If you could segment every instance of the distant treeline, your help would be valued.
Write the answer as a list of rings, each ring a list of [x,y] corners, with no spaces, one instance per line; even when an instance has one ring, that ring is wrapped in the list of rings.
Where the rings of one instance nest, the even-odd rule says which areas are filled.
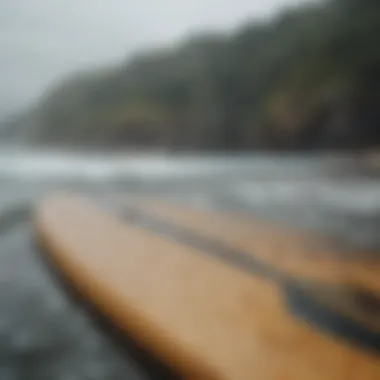
[[[304,149],[338,149],[371,147],[380,145],[380,0],[333,0],[296,7],[283,12],[270,20],[249,22],[230,34],[200,34],[173,46],[144,53],[116,66],[77,74],[63,81],[48,92],[34,109],[24,114],[20,134],[30,142],[60,145],[72,145],[92,147],[131,147],[203,150]]]

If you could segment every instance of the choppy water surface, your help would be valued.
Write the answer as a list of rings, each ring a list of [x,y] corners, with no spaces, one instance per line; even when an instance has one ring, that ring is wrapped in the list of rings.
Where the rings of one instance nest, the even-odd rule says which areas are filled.
[[[31,206],[44,194],[58,188],[67,188],[111,200],[122,195],[148,195],[183,201],[207,208],[232,209],[262,217],[324,232],[345,240],[351,245],[372,248],[380,247],[380,239],[377,234],[380,218],[380,179],[369,177],[354,169],[351,157],[249,156],[227,157],[217,156],[205,157],[154,155],[134,156],[80,155],[7,149],[0,152],[0,226],[5,226],[0,234],[0,379],[149,379],[148,375],[134,361],[118,351],[92,323],[85,312],[70,300],[52,278],[34,246],[31,225],[26,213],[12,219],[13,224],[6,224],[4,220],[22,205]]]

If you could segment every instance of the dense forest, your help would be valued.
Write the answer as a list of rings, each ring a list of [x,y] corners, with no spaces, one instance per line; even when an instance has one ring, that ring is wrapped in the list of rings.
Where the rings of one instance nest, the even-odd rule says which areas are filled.
[[[296,150],[362,148],[380,146],[380,0],[330,0],[301,6],[284,11],[269,20],[252,21],[229,33],[206,33],[193,36],[174,45],[143,53],[112,67],[82,72],[67,78],[46,93],[37,106],[23,115],[21,133],[30,143],[111,148],[161,148],[171,150],[234,150],[279,149]]]

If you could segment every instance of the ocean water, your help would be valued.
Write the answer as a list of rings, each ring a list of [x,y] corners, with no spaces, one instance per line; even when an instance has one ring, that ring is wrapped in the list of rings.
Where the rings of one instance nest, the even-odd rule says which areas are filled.
[[[53,278],[35,246],[29,212],[44,194],[63,189],[86,194],[102,199],[111,200],[121,196],[152,196],[179,201],[211,209],[228,209],[328,234],[345,241],[350,245],[374,249],[380,247],[380,238],[377,233],[380,220],[380,180],[375,176],[368,176],[357,169],[353,158],[346,156],[253,155],[223,156],[168,155],[163,153],[134,155],[85,154],[3,148],[0,154],[0,380],[27,379],[148,379],[152,376],[134,360],[118,350],[94,324],[85,311],[71,300]]]

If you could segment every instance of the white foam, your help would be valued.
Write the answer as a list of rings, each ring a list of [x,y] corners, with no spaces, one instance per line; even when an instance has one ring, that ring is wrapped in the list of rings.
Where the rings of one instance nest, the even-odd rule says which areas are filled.
[[[285,181],[247,182],[230,187],[230,191],[242,201],[252,205],[285,205],[290,206],[305,205],[325,207],[332,209],[366,213],[374,213],[380,211],[380,181],[361,180],[360,182],[316,180],[314,181],[309,180],[307,181]]]

